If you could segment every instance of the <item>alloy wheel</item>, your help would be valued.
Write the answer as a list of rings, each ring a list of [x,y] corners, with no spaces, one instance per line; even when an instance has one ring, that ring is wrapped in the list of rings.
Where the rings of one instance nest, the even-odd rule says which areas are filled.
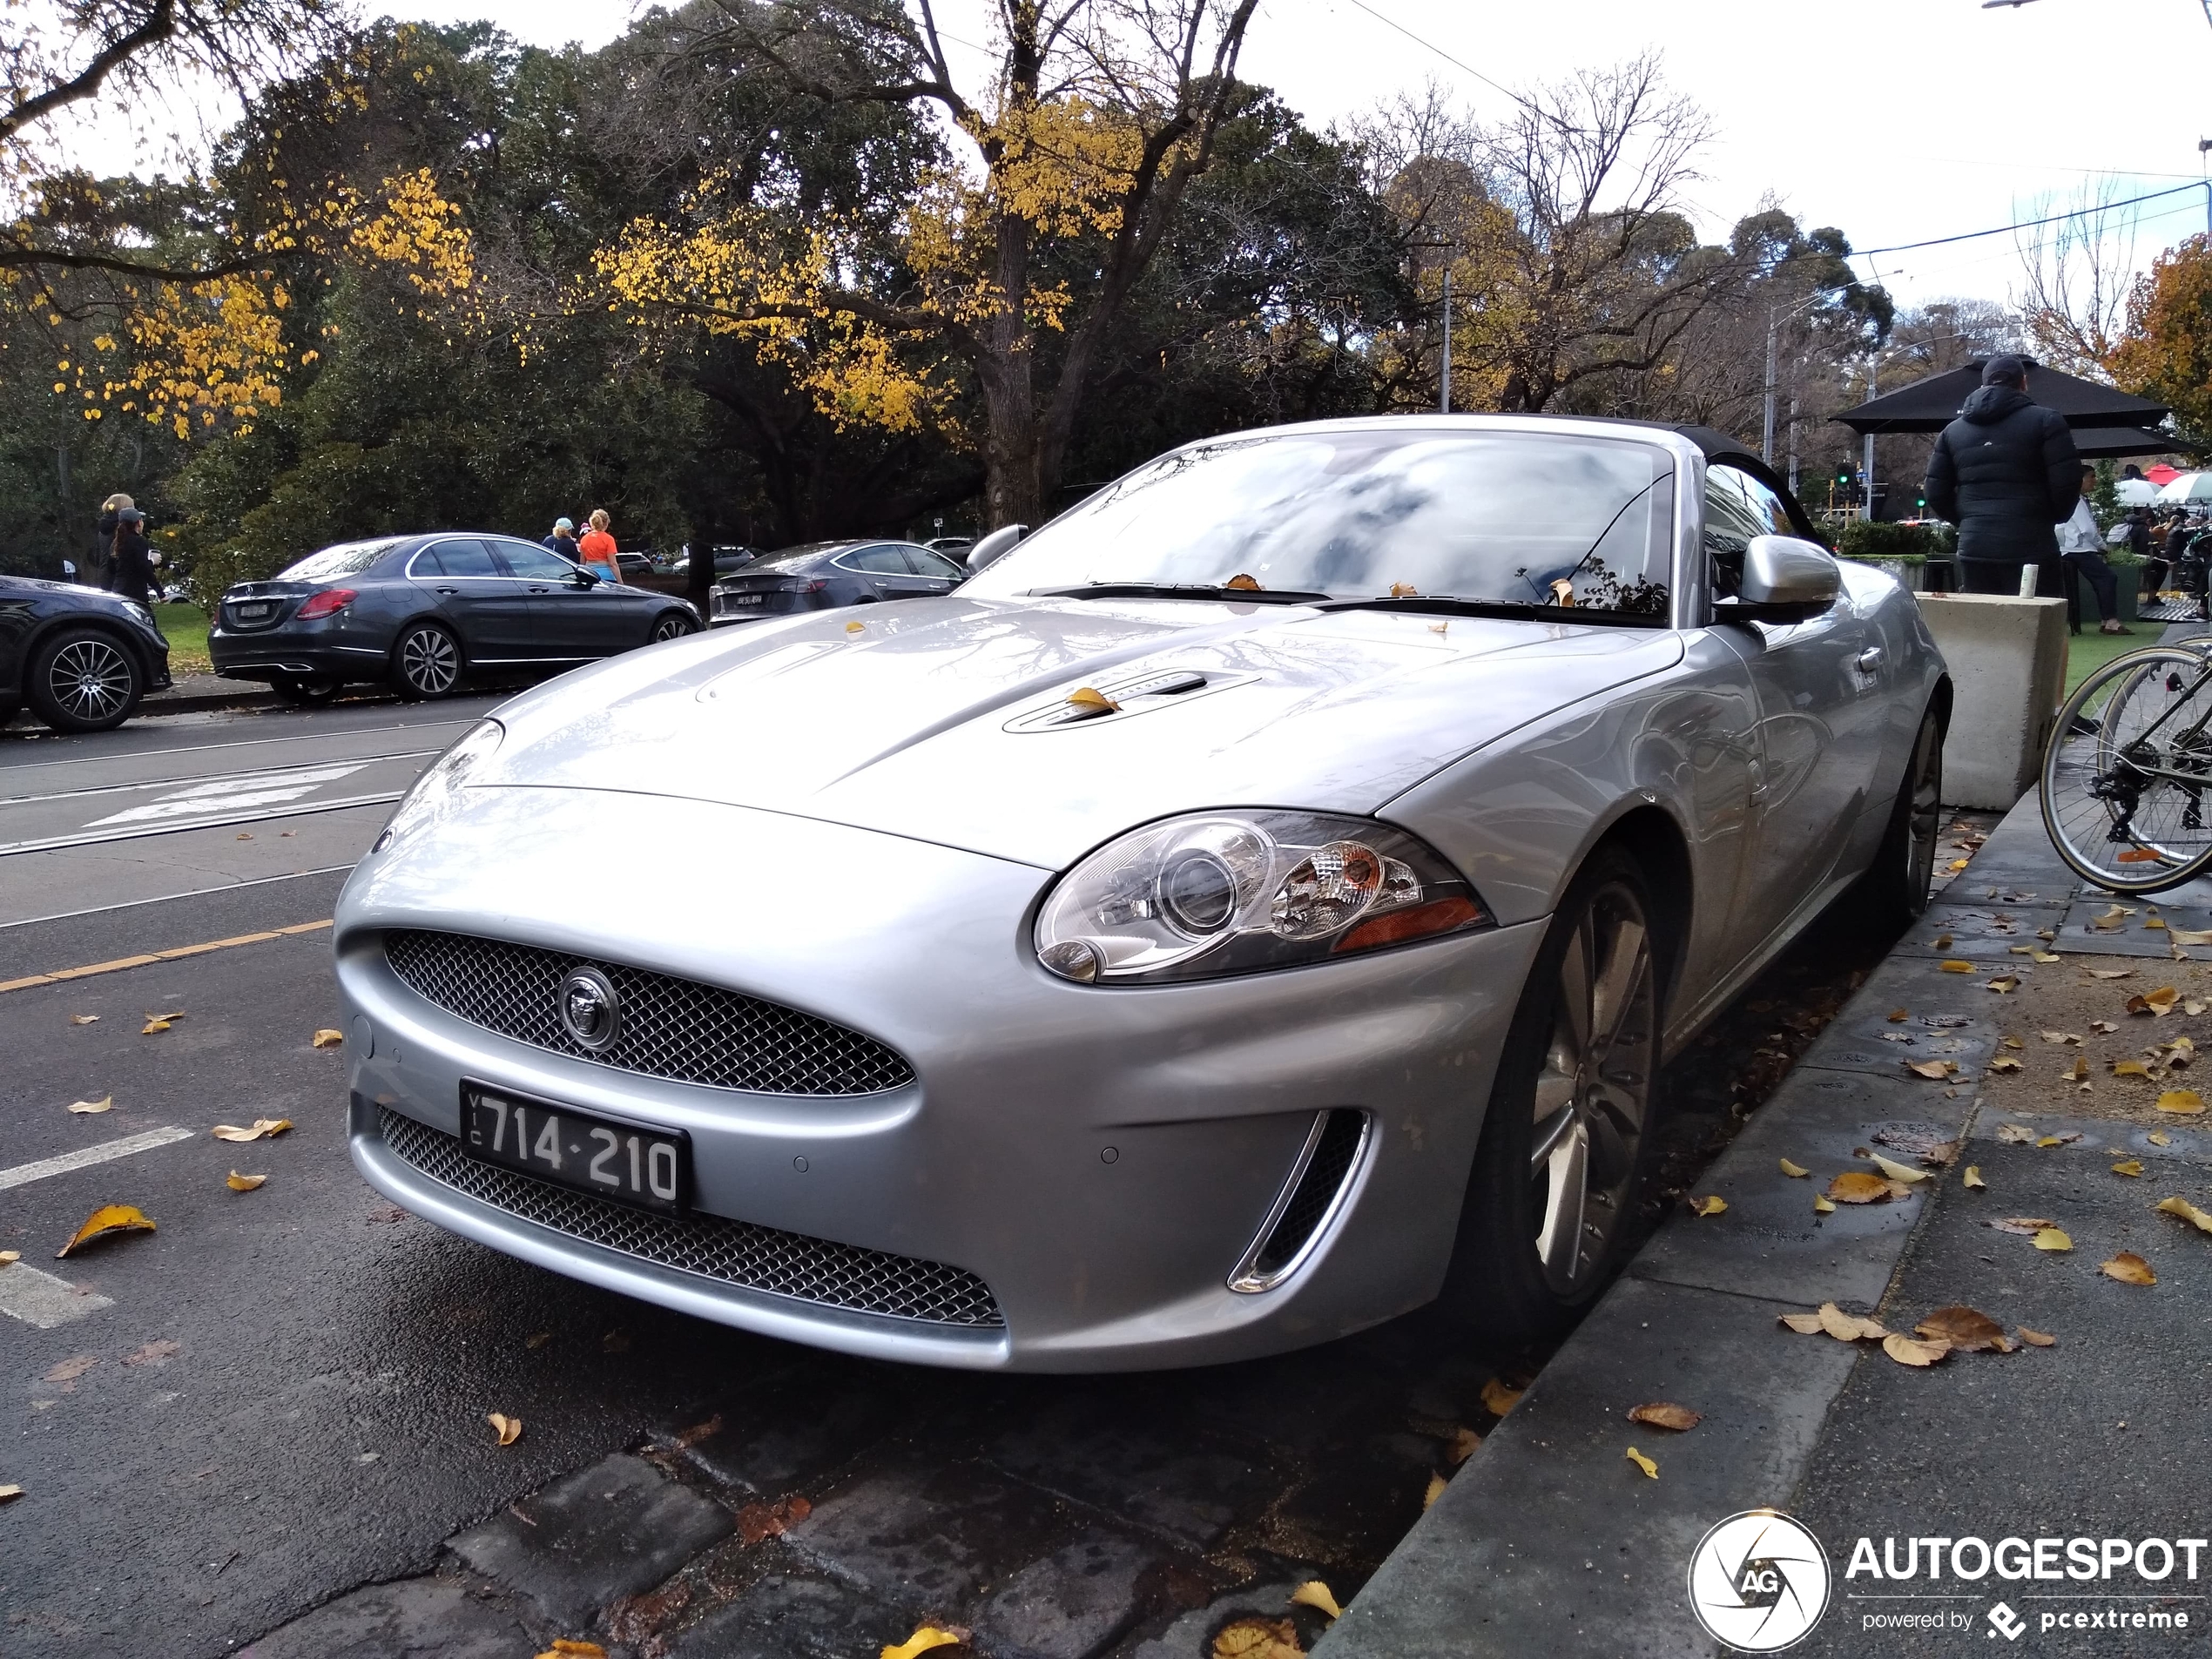
[[[48,686],[55,702],[71,715],[87,721],[105,720],[119,713],[128,703],[132,687],[132,670],[118,647],[100,639],[79,639],[70,642],[54,657],[47,673]]]
[[[687,619],[678,614],[671,614],[662,617],[656,625],[651,636],[651,643],[660,643],[689,636],[693,631]]]
[[[1528,1173],[1537,1223],[1534,1243],[1546,1282],[1560,1296],[1575,1293],[1602,1265],[1632,1198],[1649,1114],[1656,995],[1649,927],[1639,896],[1629,885],[1615,880],[1592,893],[1561,962],[1550,1042],[1535,1083]]]
[[[453,640],[441,630],[422,627],[409,633],[400,644],[400,671],[410,688],[425,697],[440,697],[451,689],[458,677],[458,654]]]
[[[1917,907],[1924,907],[1931,887],[1939,836],[1942,745],[1941,734],[1932,719],[1924,723],[1917,741],[1910,786],[1912,792],[1906,846],[1906,891]]]

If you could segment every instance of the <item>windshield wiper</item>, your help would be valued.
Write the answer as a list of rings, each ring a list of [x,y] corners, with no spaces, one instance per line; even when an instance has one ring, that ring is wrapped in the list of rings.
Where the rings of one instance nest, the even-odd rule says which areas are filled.
[[[1217,602],[1312,605],[1330,603],[1331,596],[1325,592],[1234,587],[1201,583],[1168,584],[1131,582],[1097,582],[1080,586],[1033,590],[1034,597],[1071,598],[1162,598]]]
[[[1466,598],[1450,595],[1409,596],[1332,600],[1318,608],[1332,611],[1368,610],[1513,620],[1541,620],[1595,626],[1664,628],[1667,618],[1615,611],[1517,601]]]

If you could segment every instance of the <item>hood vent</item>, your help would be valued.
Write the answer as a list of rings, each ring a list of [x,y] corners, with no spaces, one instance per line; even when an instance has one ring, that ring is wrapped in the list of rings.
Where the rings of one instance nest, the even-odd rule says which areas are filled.
[[[1079,703],[1062,695],[1042,708],[1034,708],[1008,721],[1002,729],[1012,733],[1041,732],[1124,718],[1255,679],[1256,675],[1214,676],[1191,670],[1156,670],[1116,680],[1100,682],[1092,688],[1103,701],[1087,698]]]

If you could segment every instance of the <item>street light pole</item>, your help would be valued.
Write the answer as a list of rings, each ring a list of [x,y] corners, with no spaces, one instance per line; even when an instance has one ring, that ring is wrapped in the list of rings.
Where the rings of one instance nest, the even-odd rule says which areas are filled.
[[[1452,373],[1451,337],[1452,308],[1451,304],[1451,267],[1447,259],[1443,270],[1442,292],[1442,306],[1443,311],[1440,413],[1451,413],[1452,402],[1451,381]]]
[[[1770,306],[1769,327],[1766,334],[1763,414],[1762,460],[1770,466],[1773,459],[1776,421],[1777,363],[1778,308]]]

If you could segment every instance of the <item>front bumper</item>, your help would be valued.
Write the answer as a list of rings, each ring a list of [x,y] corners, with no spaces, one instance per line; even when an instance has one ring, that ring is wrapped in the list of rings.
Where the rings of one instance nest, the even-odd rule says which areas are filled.
[[[1433,1298],[1448,1258],[1494,1061],[1541,926],[1499,929],[1294,971],[1181,986],[1103,989],[1067,985],[1039,969],[1027,947],[1028,916],[1050,873],[916,841],[748,809],[569,789],[469,789],[463,808],[362,861],[341,902],[334,940],[347,1022],[354,1162],[380,1191],[453,1231],[573,1277],[733,1325],[855,1353],[936,1365],[1054,1371],[1127,1369],[1236,1360],[1325,1340],[1393,1317]],[[685,1130],[693,1144],[696,1210],[834,1249],[843,1246],[980,1277],[1004,1323],[970,1327],[880,1314],[718,1281],[634,1244],[597,1242],[438,1179],[386,1142],[387,1113],[454,1136],[464,1076],[616,1118]],[[911,1084],[855,1097],[753,1094],[628,1073],[493,1033],[418,995],[389,966],[381,941],[392,927],[428,927],[510,941],[722,986],[840,1023],[896,1049],[914,1068]],[[1258,1294],[1229,1289],[1320,1113],[1347,1106],[1371,1115],[1364,1150],[1334,1217],[1295,1273]],[[626,870],[575,882],[571,849],[584,833],[743,847],[745,875],[701,889],[673,871]]]

